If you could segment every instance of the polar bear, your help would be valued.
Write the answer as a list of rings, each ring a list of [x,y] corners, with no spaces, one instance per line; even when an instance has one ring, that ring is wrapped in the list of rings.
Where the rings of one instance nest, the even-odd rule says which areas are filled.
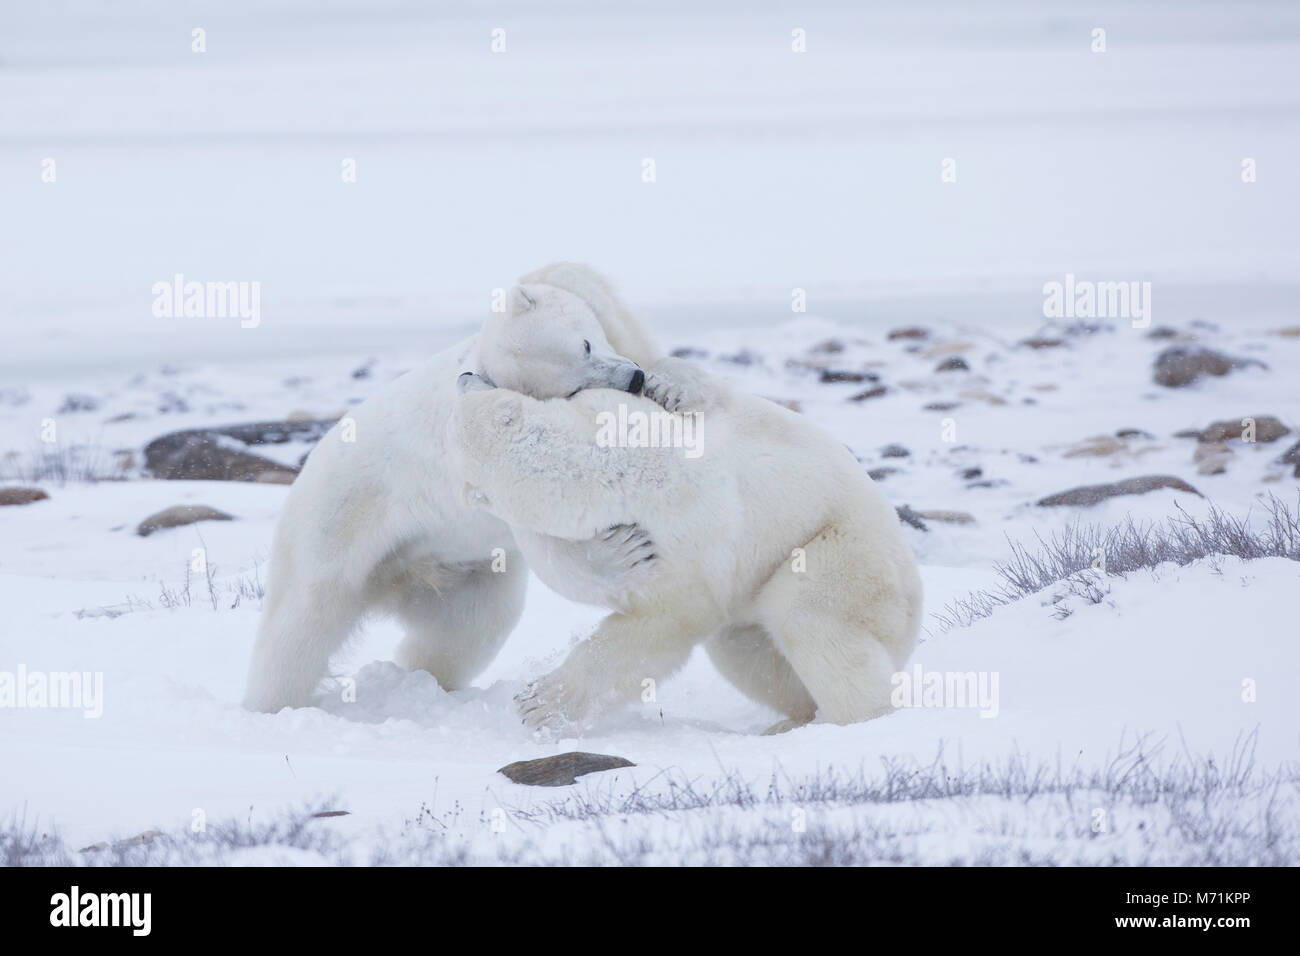
[[[528,570],[508,526],[491,514],[465,506],[448,443],[458,373],[471,368],[524,393],[546,399],[594,387],[640,391],[646,368],[660,356],[651,338],[617,298],[606,281],[585,266],[559,262],[524,277],[510,295],[508,312],[491,315],[480,334],[443,352],[385,386],[327,433],[313,450],[291,490],[274,537],[264,608],[249,668],[244,700],[246,708],[267,712],[309,704],[330,662],[365,614],[394,613],[407,628],[396,657],[403,667],[428,670],[445,690],[464,687],[493,660],[522,612]],[[582,539],[536,543],[552,560],[560,561],[595,594],[619,586],[618,577],[648,558],[649,543],[638,529],[608,527]],[[601,388],[607,398],[621,394]]]
[[[581,728],[597,717],[638,698],[645,679],[661,680],[683,664],[701,641],[720,672],[742,692],[788,717],[775,731],[819,718],[844,725],[889,712],[892,674],[903,666],[917,640],[922,604],[920,575],[893,508],[847,449],[798,413],[737,391],[682,360],[669,358],[652,366],[642,397],[596,389],[545,402],[492,385],[478,376],[465,375],[455,419],[455,447],[467,501],[512,525],[521,548],[544,583],[576,600],[590,598],[568,584],[577,577],[553,542],[584,540],[613,525],[636,524],[652,539],[655,560],[640,564],[599,601],[612,610],[593,633],[518,699],[525,725],[562,732]],[[686,412],[695,419],[692,442],[677,440],[687,428]]]

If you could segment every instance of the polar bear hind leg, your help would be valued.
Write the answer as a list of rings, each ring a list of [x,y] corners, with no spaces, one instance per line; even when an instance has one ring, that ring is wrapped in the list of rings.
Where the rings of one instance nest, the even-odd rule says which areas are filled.
[[[724,626],[707,640],[705,649],[719,672],[747,697],[784,715],[787,719],[773,726],[767,733],[778,733],[813,721],[817,710],[816,703],[790,664],[776,647],[763,627],[752,624],[737,624]]]
[[[444,690],[465,689],[496,657],[522,614],[528,577],[527,566],[520,556],[511,554],[500,570],[493,571],[491,562],[440,574],[435,581],[422,576],[416,567],[387,585],[383,604],[401,619],[407,631],[395,654],[397,663],[409,670],[424,670],[433,675]]]
[[[891,713],[891,677],[904,662],[915,640],[915,611],[884,559],[853,531],[830,526],[805,545],[801,571],[787,563],[762,587],[756,601],[757,615],[777,647],[814,700],[820,718],[838,724],[855,723]]]

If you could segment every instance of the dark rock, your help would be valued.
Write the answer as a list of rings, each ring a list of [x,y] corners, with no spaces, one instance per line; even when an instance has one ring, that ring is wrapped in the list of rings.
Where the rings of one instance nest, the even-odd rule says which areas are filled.
[[[621,757],[583,752],[569,752],[548,757],[512,763],[497,770],[514,783],[536,786],[565,786],[575,784],[579,776],[608,770],[636,766],[631,762]]]
[[[969,371],[970,367],[963,357],[957,356],[952,356],[939,364],[934,371],[938,372],[959,371]]]
[[[718,356],[719,360],[742,366],[749,366],[757,364],[761,364],[761,356],[748,349],[742,349],[741,351],[730,355],[722,355]]]
[[[1246,429],[1242,424],[1242,419],[1230,419],[1212,423],[1199,433],[1198,440],[1203,443],[1210,443],[1234,440],[1240,441]],[[1255,423],[1255,438],[1257,442],[1270,443],[1290,433],[1290,429],[1273,415],[1253,416]]]
[[[1184,334],[1173,328],[1164,326],[1151,329],[1146,334],[1146,338],[1154,340],[1168,340],[1184,338]]]
[[[63,402],[56,413],[63,414],[94,411],[99,408],[99,400],[93,396],[84,394],[70,394],[65,397]]]
[[[930,334],[929,330],[919,327],[905,327],[892,330],[887,335],[888,341],[905,340],[921,340],[929,338]]]
[[[886,458],[900,458],[909,457],[911,453],[907,448],[899,444],[890,444],[882,448],[880,452],[881,457]]]
[[[1282,464],[1295,464],[1294,477],[1300,478],[1300,442],[1299,442],[1282,455],[1278,462]]]
[[[145,447],[146,466],[155,478],[165,480],[203,480],[292,482],[297,469],[238,449],[236,440],[215,433],[198,430],[173,433],[156,439]]]
[[[1149,440],[1154,439],[1154,435],[1140,429],[1132,428],[1119,429],[1115,434],[1117,438],[1124,439],[1128,439],[1139,438]]]
[[[940,412],[953,410],[960,407],[961,402],[934,402],[923,406],[923,410],[936,411]]]
[[[978,467],[973,467],[962,470],[959,474],[961,478],[965,480],[972,480],[982,477],[983,473],[982,468]]]
[[[879,376],[873,373],[863,371],[849,370],[823,369],[819,379],[823,383],[837,383],[848,382],[852,383],[875,382],[879,381]]]
[[[703,359],[708,357],[709,353],[705,350],[692,347],[679,347],[671,351],[670,356],[683,359]]]
[[[968,489],[987,488],[991,488],[1006,484],[1007,482],[1000,480],[990,480],[986,479],[971,482],[966,486]]]
[[[1174,433],[1174,437],[1179,438],[1187,438],[1200,440],[1201,430],[1197,429],[1184,429]]]
[[[1046,497],[1036,502],[1040,506],[1092,506],[1104,500],[1117,496],[1141,494],[1160,489],[1168,488],[1193,494],[1201,497],[1200,493],[1194,488],[1177,477],[1164,475],[1155,475],[1127,479],[1114,483],[1079,487]]]
[[[41,489],[26,487],[7,487],[0,489],[0,506],[21,505],[28,504],[36,501],[48,499],[48,494]]]
[[[1207,348],[1192,346],[1177,346],[1163,350],[1156,358],[1154,368],[1154,379],[1157,384],[1170,388],[1183,387],[1205,376],[1224,376],[1233,370],[1253,365],[1264,367],[1263,363],[1250,359],[1234,358]]]
[[[900,469],[886,466],[868,470],[867,475],[874,481],[882,481],[891,475],[898,473]]]
[[[947,510],[928,510],[917,514],[925,521],[936,521],[941,523],[962,524],[975,524],[975,517],[966,512]]]
[[[1064,345],[1064,340],[1057,338],[1049,338],[1042,337],[1038,338],[1028,338],[1021,341],[1018,345],[1037,350],[1041,349],[1054,348]]]
[[[157,411],[162,414],[183,414],[190,411],[190,407],[187,401],[182,397],[173,392],[166,392],[160,398]]]
[[[215,520],[228,521],[234,518],[230,515],[204,505],[177,505],[158,512],[145,519],[137,526],[136,533],[143,538],[157,531],[169,528],[184,526],[202,521]]]
[[[882,396],[886,394],[888,390],[885,385],[877,385],[877,386],[855,394],[848,399],[850,401],[858,402]]]
[[[928,528],[920,514],[912,509],[907,504],[896,508],[900,522],[907,524],[923,532],[928,532]]]
[[[843,342],[837,339],[828,339],[809,348],[809,353],[814,354],[837,354],[841,353],[845,350],[845,346]]]

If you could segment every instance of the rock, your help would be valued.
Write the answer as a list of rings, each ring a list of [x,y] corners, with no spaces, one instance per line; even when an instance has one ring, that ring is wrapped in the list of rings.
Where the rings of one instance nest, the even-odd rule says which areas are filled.
[[[1209,425],[1196,436],[1201,443],[1214,443],[1232,440],[1242,441],[1246,427],[1242,424],[1243,419],[1217,421]],[[1273,415],[1254,416],[1255,428],[1255,438],[1257,442],[1270,443],[1292,432],[1291,430]]]
[[[708,357],[709,353],[705,350],[693,347],[679,347],[669,352],[672,357],[684,359],[703,359]]]
[[[928,528],[920,514],[906,505],[895,508],[900,521],[924,532],[928,532]]]
[[[742,366],[749,366],[757,364],[761,364],[761,356],[747,349],[742,349],[741,351],[730,355],[722,355],[718,356],[719,360]]]
[[[1226,472],[1230,454],[1225,452],[1215,455],[1208,455],[1198,462],[1197,469],[1198,474],[1205,475],[1216,475]]]
[[[1197,429],[1185,429],[1174,433],[1174,437],[1179,438],[1190,438],[1199,440],[1201,433],[1201,431]]]
[[[609,770],[635,766],[635,764],[621,757],[583,752],[568,752],[548,757],[511,763],[497,771],[515,783],[526,785],[555,787],[575,784],[579,776]]]
[[[918,513],[923,520],[945,523],[962,524],[972,524],[976,521],[973,516],[966,512],[942,510],[926,510]]]
[[[155,479],[170,480],[269,481],[291,483],[297,472],[291,467],[241,450],[238,442],[224,435],[200,430],[171,433],[156,439],[145,447],[146,466]]]
[[[930,333],[927,329],[920,327],[905,327],[892,330],[888,333],[887,338],[890,341],[905,340],[923,340],[929,338]]]
[[[794,399],[766,397],[768,401],[772,402],[796,413],[802,413],[802,407],[799,401]]]
[[[85,394],[70,394],[65,396],[62,405],[57,409],[57,414],[63,414],[94,411],[99,408],[99,401],[96,397]]]
[[[1191,341],[1194,337],[1185,334],[1173,328],[1165,326],[1161,326],[1152,329],[1147,332],[1145,337],[1152,340],[1168,340]]]
[[[841,353],[845,350],[845,346],[843,342],[837,339],[828,339],[809,348],[809,353],[814,354],[837,354]]]
[[[952,356],[939,364],[934,371],[938,372],[961,371],[969,371],[969,366],[967,362],[959,356]]]
[[[970,400],[982,401],[990,405],[999,406],[1008,404],[1005,399],[985,389],[969,389],[959,393],[959,398]]]
[[[980,478],[984,475],[981,467],[970,467],[962,470],[958,475],[964,480],[972,480]]]
[[[839,383],[846,382],[851,383],[874,382],[879,381],[879,376],[873,373],[863,371],[849,370],[822,369],[820,379],[821,383]]]
[[[1089,438],[1063,453],[1063,457],[1072,458],[1087,456],[1092,457],[1104,457],[1126,449],[1124,441],[1105,435]]]
[[[1295,465],[1294,477],[1300,478],[1300,442],[1299,442],[1282,455],[1280,459],[1278,460],[1280,464]]]
[[[1138,438],[1148,440],[1153,440],[1155,436],[1143,430],[1134,428],[1125,428],[1116,431],[1115,436],[1120,439],[1131,439]]]
[[[1154,368],[1154,379],[1157,384],[1170,388],[1183,387],[1205,376],[1224,376],[1233,370],[1253,365],[1264,367],[1262,363],[1255,360],[1234,358],[1208,348],[1188,346],[1177,346],[1162,351],[1156,358]]]
[[[36,501],[48,499],[48,494],[41,489],[26,487],[9,487],[0,489],[0,506],[21,505],[28,504]]]
[[[900,469],[887,466],[868,470],[866,474],[874,481],[882,481],[891,475],[898,473]]]
[[[1146,493],[1155,490],[1166,488],[1187,492],[1202,497],[1198,491],[1177,477],[1164,475],[1154,475],[1127,479],[1114,483],[1079,487],[1046,497],[1036,502],[1040,506],[1090,506],[1113,497]]]
[[[931,344],[925,348],[921,355],[926,358],[944,358],[968,351],[974,348],[974,343],[947,340],[943,340]]]
[[[849,401],[859,402],[882,396],[886,394],[888,390],[886,386],[878,385],[874,387],[850,396]]]
[[[935,411],[949,411],[960,407],[960,402],[941,402],[930,403],[924,406],[922,410]]]
[[[1020,346],[1030,348],[1035,350],[1060,347],[1064,344],[1064,340],[1057,338],[1028,338],[1023,340],[1019,344]]]
[[[1286,327],[1276,330],[1276,334],[1283,337],[1294,338],[1300,338],[1300,325]]]
[[[138,525],[136,532],[139,536],[146,537],[159,530],[187,525],[202,521],[213,520],[229,521],[234,519],[231,515],[204,505],[177,505],[158,512],[146,518]]]
[[[882,448],[880,452],[881,457],[886,458],[902,458],[910,456],[910,451],[905,447],[899,444],[890,444]]]

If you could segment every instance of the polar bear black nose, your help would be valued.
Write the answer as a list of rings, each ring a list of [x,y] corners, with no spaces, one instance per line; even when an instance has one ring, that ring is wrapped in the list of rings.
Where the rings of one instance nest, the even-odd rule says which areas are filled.
[[[645,374],[641,369],[637,369],[633,374],[626,389],[629,393],[636,394],[641,394],[645,380]]]

